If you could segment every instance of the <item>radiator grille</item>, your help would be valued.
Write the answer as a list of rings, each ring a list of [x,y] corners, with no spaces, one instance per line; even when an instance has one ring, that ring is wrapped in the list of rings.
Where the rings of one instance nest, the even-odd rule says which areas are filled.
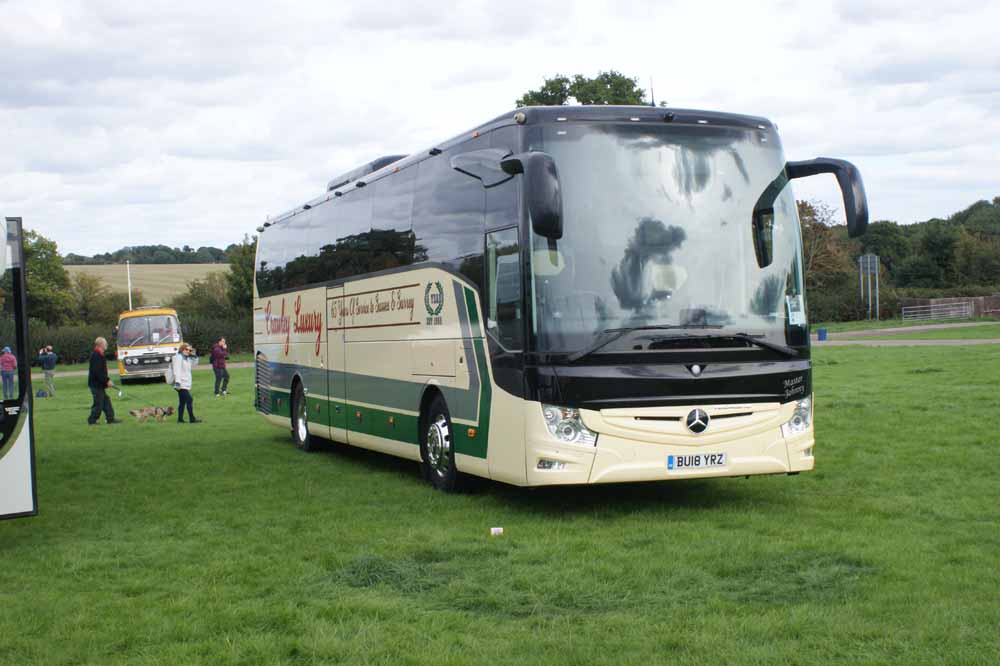
[[[257,410],[268,415],[272,413],[271,395],[272,369],[265,355],[258,353],[255,359],[255,406]]]

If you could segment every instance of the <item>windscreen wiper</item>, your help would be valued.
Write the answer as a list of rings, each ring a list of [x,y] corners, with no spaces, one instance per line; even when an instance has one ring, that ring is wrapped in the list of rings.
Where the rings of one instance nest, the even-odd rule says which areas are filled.
[[[791,357],[800,357],[799,351],[791,347],[761,339],[759,337],[743,332],[738,333],[732,333],[713,335],[685,336],[681,339],[697,340],[718,339],[724,340],[728,339],[744,341],[759,347],[780,353],[780,354]]]
[[[654,325],[605,329],[599,333],[594,343],[582,349],[567,355],[564,360],[569,363],[574,363],[599,350],[630,332],[652,330],[670,330],[700,328],[722,328],[722,325],[692,324],[685,325]]]

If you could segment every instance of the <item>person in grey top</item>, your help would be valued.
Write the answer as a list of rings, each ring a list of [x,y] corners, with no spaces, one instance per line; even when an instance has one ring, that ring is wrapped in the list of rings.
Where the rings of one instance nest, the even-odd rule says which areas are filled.
[[[199,362],[195,349],[189,344],[185,342],[180,345],[178,352],[172,360],[171,369],[173,386],[178,393],[178,423],[184,423],[183,415],[186,406],[190,423],[200,423],[201,419],[196,419],[193,412],[193,398],[191,394],[192,382],[192,368]]]

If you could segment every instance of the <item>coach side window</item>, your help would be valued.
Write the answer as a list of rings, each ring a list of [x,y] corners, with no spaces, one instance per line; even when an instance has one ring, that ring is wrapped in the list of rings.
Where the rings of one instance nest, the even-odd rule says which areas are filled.
[[[334,222],[327,231],[321,253],[329,258],[329,271],[333,273],[329,279],[347,278],[369,272],[371,255],[370,238],[372,215],[372,188],[366,186],[349,192],[337,201],[333,210]]]
[[[369,270],[373,272],[391,269],[415,263],[415,244],[411,221],[414,187],[417,171],[417,167],[410,167],[381,179],[374,184],[374,198],[370,238],[370,263]]]
[[[513,351],[522,349],[522,312],[520,258],[517,227],[490,232],[486,235],[485,258],[487,269],[487,329],[506,350]]]
[[[460,144],[419,163],[413,206],[412,222],[417,251],[425,261],[444,263],[462,274],[481,288],[483,272],[482,243],[484,224],[485,192],[480,181],[457,172],[452,168],[450,160],[453,155],[489,147],[487,137],[483,135]]]
[[[486,200],[485,223],[487,230],[502,227],[517,225],[519,220],[518,199],[518,189],[521,179],[513,178],[486,189]],[[513,153],[519,152],[518,139],[518,130],[512,126],[500,128],[490,133],[491,148],[501,149]]]
[[[259,263],[257,273],[258,293],[263,296],[285,289],[285,266],[288,260],[287,255],[289,221],[285,220],[274,224],[261,235],[259,242],[260,248],[258,254]]]
[[[318,274],[317,268],[319,248],[315,241],[321,223],[320,208],[315,207],[299,212],[286,223],[287,227],[284,231],[287,259],[284,269],[284,289],[300,288],[306,285],[322,281],[322,276]]]

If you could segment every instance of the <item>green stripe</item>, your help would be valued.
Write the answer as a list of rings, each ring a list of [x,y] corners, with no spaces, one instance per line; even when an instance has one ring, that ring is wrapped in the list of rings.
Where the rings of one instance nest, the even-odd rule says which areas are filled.
[[[332,385],[347,386],[352,398],[369,398],[361,402],[376,402],[373,398],[378,397],[381,408],[348,405],[341,399],[307,398],[310,422],[417,445],[419,441],[418,417],[387,408],[385,402],[401,405],[411,405],[415,411],[425,384],[329,370],[328,379]],[[453,423],[453,439],[456,452],[483,459],[487,457],[492,393],[485,342],[480,336],[480,321],[473,291],[464,287],[464,298],[470,326],[469,332],[479,377],[478,414],[474,413],[477,406],[468,404],[469,390],[438,386],[456,417],[477,421],[476,437],[469,437],[469,427]],[[271,388],[272,415],[291,419],[290,391]],[[388,423],[391,416],[395,423]]]
[[[468,428],[453,425],[454,432],[453,436],[456,452],[462,454],[485,459],[488,451],[489,430],[491,407],[491,386],[483,340],[479,335],[479,320],[474,293],[466,287],[465,292],[466,303],[472,328],[470,332],[473,337],[473,343],[479,375],[480,394],[479,399],[478,428],[475,438],[468,438]]]

